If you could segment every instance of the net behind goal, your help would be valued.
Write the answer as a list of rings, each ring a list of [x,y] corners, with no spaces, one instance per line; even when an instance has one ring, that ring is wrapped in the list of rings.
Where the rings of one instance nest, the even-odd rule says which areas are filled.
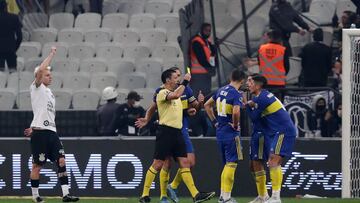
[[[360,198],[360,29],[343,29],[343,40],[342,49],[343,53],[342,60],[342,174],[343,178],[342,183],[342,198]]]

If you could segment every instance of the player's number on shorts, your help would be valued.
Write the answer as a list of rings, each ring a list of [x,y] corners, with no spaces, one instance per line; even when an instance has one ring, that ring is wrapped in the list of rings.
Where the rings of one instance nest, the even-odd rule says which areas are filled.
[[[226,114],[226,99],[223,99],[222,102],[220,98],[217,98],[216,104],[217,108],[217,112],[218,116],[224,117],[228,116]]]

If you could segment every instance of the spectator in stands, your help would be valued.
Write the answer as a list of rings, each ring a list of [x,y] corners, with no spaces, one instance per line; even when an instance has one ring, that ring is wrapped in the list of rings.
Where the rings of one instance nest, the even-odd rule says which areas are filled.
[[[115,124],[116,120],[116,113],[121,105],[116,103],[118,93],[114,87],[106,87],[103,91],[102,95],[102,99],[107,101],[108,102],[104,105],[100,106],[97,112],[97,127],[99,135],[104,136],[115,136],[116,134],[115,132],[116,128]]]
[[[211,24],[207,23],[202,24],[200,33],[193,37],[191,40],[190,52],[191,68],[192,79],[190,83],[195,95],[199,94],[200,89],[204,94],[204,95],[208,95],[211,91],[211,77],[215,75],[216,71],[215,57],[216,51],[215,46],[211,43],[210,39],[211,33]]]
[[[277,30],[271,30],[266,34],[268,38],[268,43],[260,46],[259,51],[258,59],[259,63],[259,70],[262,75],[266,77],[268,83],[267,88],[274,88],[285,87],[286,83],[286,76],[289,71],[289,50],[282,45],[281,33]]]
[[[316,28],[313,33],[313,40],[315,41],[308,44],[302,49],[300,56],[302,59],[302,68],[301,79],[304,87],[325,87],[327,84],[327,79],[332,67],[332,51],[330,47],[322,43],[323,39],[323,30],[320,28]]]
[[[312,104],[312,109],[307,112],[307,120],[309,128],[315,135],[316,136],[320,136],[321,134],[321,130],[323,127],[325,115],[327,111],[327,104],[325,98],[321,95],[318,95],[314,96]]]
[[[135,122],[137,119],[145,116],[145,112],[144,108],[140,106],[140,101],[142,98],[137,92],[133,91],[131,91],[128,95],[126,99],[127,99],[127,103],[122,104],[119,108],[117,112],[116,111],[117,117],[116,122],[118,133],[122,135],[138,135],[140,134],[139,129],[135,126]]]
[[[333,70],[333,76],[335,80],[335,84],[333,84],[333,88],[340,90],[342,89],[342,64],[341,55],[338,57],[336,57]]]
[[[103,2],[103,0],[89,0],[90,8],[90,12],[94,12],[97,13],[102,14]]]
[[[270,29],[276,30],[280,31],[282,35],[283,45],[288,49],[290,56],[292,56],[292,52],[289,40],[291,36],[291,33],[300,33],[298,34],[303,35],[307,32],[305,30],[311,31],[311,29],[293,8],[290,3],[285,0],[273,0],[273,3],[270,9],[269,15],[270,21]],[[302,28],[297,27],[292,23],[294,22]]]
[[[360,15],[360,0],[350,0],[353,2],[357,9],[356,10],[356,14],[359,15]]]
[[[339,132],[341,137],[341,130],[340,132],[341,124],[341,114],[342,108],[341,103],[335,111],[331,110],[328,110],[325,114],[323,122],[321,128],[321,136],[324,137],[330,137],[339,136]]]
[[[21,29],[22,25],[17,15],[8,13],[7,10],[7,4],[5,0],[0,0],[0,45],[1,43],[0,50],[0,71],[5,71],[5,61],[9,69],[9,72],[15,72],[17,64],[17,57],[16,52],[20,45],[22,40],[22,33]]]

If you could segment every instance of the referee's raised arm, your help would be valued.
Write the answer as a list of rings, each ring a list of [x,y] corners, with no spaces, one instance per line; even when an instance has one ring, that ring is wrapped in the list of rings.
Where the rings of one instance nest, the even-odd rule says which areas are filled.
[[[171,92],[167,95],[166,100],[172,100],[180,98],[182,96],[186,86],[188,85],[191,79],[191,75],[188,73],[186,73],[184,77],[183,82],[173,91],[175,92]]]
[[[36,87],[38,87],[42,84],[43,72],[46,70],[48,70],[48,68],[52,60],[56,53],[56,47],[51,47],[51,50],[49,55],[37,68],[36,67],[34,72],[35,76],[35,81]]]

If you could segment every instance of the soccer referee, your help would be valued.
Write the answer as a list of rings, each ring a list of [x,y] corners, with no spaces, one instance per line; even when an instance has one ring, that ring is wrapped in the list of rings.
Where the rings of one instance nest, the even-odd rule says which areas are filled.
[[[182,95],[191,78],[191,74],[186,74],[183,81],[179,87],[178,85],[179,75],[173,69],[169,69],[162,72],[161,79],[164,85],[163,89],[159,91],[156,97],[156,103],[158,108],[159,120],[159,130],[156,138],[154,158],[153,162],[146,174],[143,193],[138,202],[143,203],[150,202],[149,192],[151,184],[155,178],[156,174],[160,171],[166,159],[170,157],[174,157],[174,159],[178,161],[181,169],[181,175],[183,180],[191,194],[195,203],[203,202],[208,200],[216,194],[214,192],[204,193],[200,193],[195,186],[190,169],[190,164],[187,157],[186,145],[181,133],[183,114],[183,110],[182,103],[180,98]],[[168,203],[167,198],[160,202]]]
[[[52,78],[49,65],[56,52],[56,47],[52,47],[49,56],[42,62],[40,66],[36,67],[34,72],[35,78],[34,82],[30,86],[31,103],[33,112],[33,119],[30,128],[25,129],[24,134],[27,136],[31,137],[31,142],[32,162],[33,162],[30,176],[33,202],[42,203],[45,201],[39,196],[39,185],[40,171],[48,159],[53,162],[56,162],[58,169],[58,177],[63,193],[62,202],[75,202],[79,200],[79,198],[69,194],[68,178],[65,163],[65,155],[63,146],[56,133],[55,116],[55,98],[51,91],[48,87],[51,83]]]

